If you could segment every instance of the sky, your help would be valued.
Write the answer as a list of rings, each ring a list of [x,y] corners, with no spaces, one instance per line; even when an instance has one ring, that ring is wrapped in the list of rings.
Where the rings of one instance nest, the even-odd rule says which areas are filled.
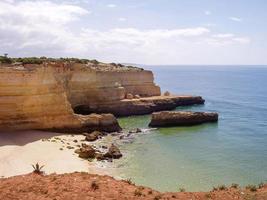
[[[126,0],[15,0],[0,0],[0,54],[8,53],[12,57],[38,56],[57,57],[73,57],[95,59],[105,62],[133,63],[158,65],[163,64],[192,64],[196,65],[209,64],[224,65],[229,64],[233,65],[244,64],[248,65],[255,64],[267,65],[267,0]]]

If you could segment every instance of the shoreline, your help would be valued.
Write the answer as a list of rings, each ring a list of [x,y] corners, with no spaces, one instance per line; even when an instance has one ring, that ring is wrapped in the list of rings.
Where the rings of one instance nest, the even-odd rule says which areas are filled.
[[[103,175],[111,175],[115,174],[113,169],[105,166],[105,163],[97,161],[90,162],[80,158],[78,156],[74,151],[84,138],[84,135],[65,134],[52,132],[36,131],[17,131],[15,132],[1,132],[0,137],[0,160],[2,161],[0,164],[0,177],[10,177],[30,173],[33,169],[31,165],[38,163],[45,166],[44,169],[47,174],[57,173],[61,174],[75,172],[88,172]],[[90,142],[90,144],[99,146],[104,143],[100,139],[94,142]],[[72,149],[68,149],[67,146],[75,147]],[[77,143],[72,141],[77,139]],[[61,141],[66,143],[64,145]]]

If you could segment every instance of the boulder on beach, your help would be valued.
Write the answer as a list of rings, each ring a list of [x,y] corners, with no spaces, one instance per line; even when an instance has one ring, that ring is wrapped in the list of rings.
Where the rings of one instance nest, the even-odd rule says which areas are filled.
[[[149,124],[150,127],[159,127],[178,126],[188,126],[200,124],[208,122],[217,122],[218,120],[218,113],[210,112],[192,112],[172,111],[164,111],[160,112],[157,112],[152,114],[152,118],[150,123]]]
[[[126,99],[133,99],[134,96],[130,93],[126,94]]]
[[[79,149],[75,150],[75,154],[76,153],[78,154],[80,158],[88,159],[91,158],[95,158],[96,156],[96,151],[92,146],[84,144],[81,145],[83,146]]]
[[[107,153],[103,155],[105,156],[103,157],[109,158],[118,159],[122,157],[122,155],[118,147],[113,144],[112,144],[109,148]]]
[[[97,140],[102,134],[102,133],[98,131],[93,131],[95,132],[83,134],[86,136],[85,140],[88,141],[92,142],[93,141]]]
[[[136,99],[140,99],[141,98],[140,95],[134,95],[135,100]]]

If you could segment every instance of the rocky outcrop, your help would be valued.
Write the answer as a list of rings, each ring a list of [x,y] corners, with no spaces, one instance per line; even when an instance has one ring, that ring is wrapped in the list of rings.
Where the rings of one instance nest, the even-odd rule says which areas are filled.
[[[71,105],[68,100],[66,90],[66,78],[68,73],[64,67],[48,66],[36,67],[36,65],[27,65],[29,66],[19,67],[4,66],[0,67],[0,129],[9,130],[36,129],[70,132],[90,132],[94,130],[98,130],[110,132],[121,130],[115,117],[110,114],[105,114],[101,115],[95,114],[85,116],[74,114]]]
[[[109,147],[107,154],[106,152],[104,155],[105,158],[118,159],[122,157],[122,155],[118,147],[113,144]]]
[[[99,139],[99,138],[102,134],[102,133],[98,131],[95,131],[91,133],[86,133],[85,136],[86,136],[85,140],[90,142],[95,141],[98,139]]]
[[[112,114],[119,116],[124,116],[144,114],[148,114],[156,111],[169,110],[173,109],[178,106],[184,105],[203,104],[204,100],[200,97],[184,96],[160,96],[160,89],[154,82],[154,78],[152,72],[139,68],[108,64],[93,64],[91,63],[83,64],[71,62],[45,62],[41,64],[18,64],[14,65],[8,64],[0,64],[0,128],[5,130],[12,129],[18,130],[25,129],[35,129],[71,132],[91,132],[95,130],[108,132],[119,131],[120,129],[118,122]]]
[[[84,144],[81,145],[83,146],[79,149],[75,150],[75,154],[76,153],[78,154],[80,158],[87,159],[91,158],[92,159],[96,157],[96,151],[92,146]]]
[[[208,122],[217,122],[218,120],[218,115],[217,113],[209,112],[189,112],[171,111],[173,112],[168,111],[165,111],[161,112],[154,113],[153,112],[151,121],[149,124],[150,127],[159,127],[178,126],[188,126],[200,124]]]
[[[95,113],[112,113],[116,116],[120,116],[139,115],[149,114],[154,112],[166,110],[172,110],[176,108],[178,106],[182,106],[200,104],[204,104],[205,100],[201,98],[203,97],[197,96],[155,96],[151,97],[145,97],[137,99],[126,99],[115,102],[102,104],[101,106],[92,106],[88,105],[83,107],[83,111],[90,113],[94,112]]]
[[[69,73],[68,78],[66,90],[68,99],[70,103],[75,110],[79,110],[79,107],[89,106],[92,108],[97,108],[103,105],[108,104],[112,105],[126,98],[133,98],[134,95],[139,95],[143,97],[157,96],[161,94],[159,87],[155,85],[154,80],[153,73],[150,71],[138,69],[139,68],[125,70],[124,68],[120,69],[117,68],[113,70],[109,67],[107,71],[105,65],[100,68],[94,69],[89,66],[87,67],[81,64],[76,64],[70,67],[71,72]]]

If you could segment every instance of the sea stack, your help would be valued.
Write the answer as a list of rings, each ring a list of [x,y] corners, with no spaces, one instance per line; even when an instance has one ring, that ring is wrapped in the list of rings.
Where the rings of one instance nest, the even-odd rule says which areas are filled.
[[[218,120],[218,113],[210,112],[191,112],[171,111],[163,111],[161,112],[157,112],[152,114],[152,118],[150,123],[149,124],[150,127],[161,127],[180,126],[188,126],[200,124],[208,122],[217,122]]]

